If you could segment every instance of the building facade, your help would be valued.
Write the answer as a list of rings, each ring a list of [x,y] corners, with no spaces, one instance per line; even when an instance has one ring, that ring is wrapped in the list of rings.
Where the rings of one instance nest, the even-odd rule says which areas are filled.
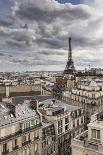
[[[55,130],[54,125],[53,123],[44,119],[43,118],[42,126],[43,124],[42,129],[42,155],[58,155],[58,146],[56,140]]]
[[[63,96],[62,99],[65,100],[73,105],[75,105],[81,107],[86,111],[87,111],[87,115],[89,116],[89,119],[91,115],[95,113],[95,111],[99,111],[99,110],[103,109],[103,84],[102,80],[96,79],[95,80],[89,79],[82,79],[84,80],[80,80],[72,90],[71,92],[69,91],[67,91],[63,92]]]
[[[38,112],[36,108],[34,108],[32,104],[26,100],[24,103],[20,104],[19,104],[20,102],[14,104],[13,102],[9,103],[3,103],[3,101],[0,105],[0,155],[41,155],[42,145],[41,146],[42,142],[41,136],[42,130],[41,125],[42,127],[42,120],[41,116]],[[15,100],[16,102],[16,99]]]
[[[102,115],[98,117],[97,116],[97,120],[95,120],[88,124],[88,130],[79,135],[75,138],[72,141],[72,155],[78,154],[79,155],[103,155],[103,113],[102,111]]]
[[[61,101],[51,98],[52,99],[48,99],[39,102],[39,110],[46,119],[54,124],[55,130],[56,140],[58,147],[58,155],[70,155],[71,153],[71,149],[70,145],[71,143],[71,139],[79,134],[84,131],[84,123],[85,125],[84,118],[84,112],[80,107],[69,105]]]

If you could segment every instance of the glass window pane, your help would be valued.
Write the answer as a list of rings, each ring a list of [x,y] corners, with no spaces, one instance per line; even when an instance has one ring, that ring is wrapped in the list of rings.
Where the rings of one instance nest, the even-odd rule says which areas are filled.
[[[97,130],[97,139],[100,139],[100,130]]]
[[[92,138],[96,138],[96,130],[94,129],[92,129]]]

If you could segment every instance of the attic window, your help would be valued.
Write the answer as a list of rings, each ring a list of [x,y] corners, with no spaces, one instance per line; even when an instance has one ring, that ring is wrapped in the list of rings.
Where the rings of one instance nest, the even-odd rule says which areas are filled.
[[[7,119],[7,116],[4,116],[4,119]]]
[[[21,111],[23,112],[24,115],[25,113],[25,111]]]
[[[3,105],[0,106],[3,108],[5,108],[5,106]]]
[[[13,116],[13,114],[10,114],[11,119]]]
[[[20,113],[18,113],[18,116],[20,116]]]

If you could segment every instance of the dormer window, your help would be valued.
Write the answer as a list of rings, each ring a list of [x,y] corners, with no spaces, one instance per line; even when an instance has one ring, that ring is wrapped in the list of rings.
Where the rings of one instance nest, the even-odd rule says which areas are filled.
[[[10,117],[13,118],[13,114],[10,114]]]
[[[4,119],[7,119],[7,116],[4,116]]]
[[[22,111],[24,115],[25,113],[24,109],[23,111]]]
[[[20,116],[20,113],[18,113],[18,116]]]

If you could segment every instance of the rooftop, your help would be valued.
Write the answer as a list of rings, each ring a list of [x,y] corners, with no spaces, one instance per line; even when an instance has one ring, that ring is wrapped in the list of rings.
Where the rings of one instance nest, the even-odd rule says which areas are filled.
[[[29,119],[29,118],[31,119],[32,117],[36,118],[34,117],[38,118],[37,117],[39,118],[39,115],[36,110],[34,110],[31,106],[30,102],[26,103],[26,102],[21,103],[23,104],[18,104],[14,106],[13,106],[9,104],[9,105],[8,107],[8,103],[6,103],[2,102],[0,105],[0,127],[2,127],[6,125],[10,125],[12,123],[20,122],[26,120],[24,119]]]
[[[40,107],[42,107],[48,110],[49,111],[55,112],[54,111],[65,109],[63,110],[66,112],[70,112],[80,109],[80,107],[67,104],[65,101],[57,100],[53,98],[52,99],[48,99],[43,101],[40,105]]]

